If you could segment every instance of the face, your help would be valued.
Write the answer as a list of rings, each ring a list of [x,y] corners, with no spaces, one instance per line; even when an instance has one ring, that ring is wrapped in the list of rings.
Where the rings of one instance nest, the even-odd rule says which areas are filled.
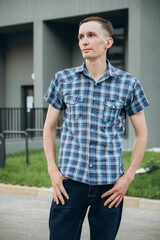
[[[108,48],[110,47],[109,42],[112,38],[109,37],[107,33],[102,27],[100,23],[95,21],[91,21],[82,24],[79,29],[78,40],[79,38],[79,45],[82,55],[84,58],[85,59],[95,59],[103,57],[107,57],[106,56],[107,47]]]

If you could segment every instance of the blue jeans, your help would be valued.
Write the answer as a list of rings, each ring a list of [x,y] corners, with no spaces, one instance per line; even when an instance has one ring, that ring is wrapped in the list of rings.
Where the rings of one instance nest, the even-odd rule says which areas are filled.
[[[88,219],[90,227],[90,240],[115,240],[120,224],[123,204],[123,200],[116,209],[114,206],[109,210],[108,206],[104,206],[104,202],[108,197],[102,199],[101,195],[113,187],[113,184],[107,185],[99,185],[93,186],[67,179],[63,181],[64,186],[69,196],[69,200],[65,199],[65,205],[60,204],[58,206],[53,200],[52,202],[50,212],[49,222],[50,236],[50,240],[80,240],[81,233],[83,221],[85,217],[87,210],[89,206]]]

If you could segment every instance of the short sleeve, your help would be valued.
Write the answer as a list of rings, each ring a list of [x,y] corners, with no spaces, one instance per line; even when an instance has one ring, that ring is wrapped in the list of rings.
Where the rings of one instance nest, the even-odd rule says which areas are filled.
[[[137,79],[136,79],[135,83],[130,95],[129,100],[128,98],[127,103],[125,107],[127,114],[130,116],[136,113],[137,113],[146,107],[149,106],[149,103],[147,99],[144,91],[141,85]]]
[[[56,76],[54,76],[45,95],[44,96],[44,100],[48,102],[50,104],[55,108],[60,110],[64,110],[66,107],[65,103],[63,101],[63,97],[61,91],[61,86],[58,80],[57,78],[56,80]]]

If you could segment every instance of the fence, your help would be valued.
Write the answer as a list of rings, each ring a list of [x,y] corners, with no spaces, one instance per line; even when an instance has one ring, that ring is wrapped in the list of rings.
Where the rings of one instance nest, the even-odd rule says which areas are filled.
[[[43,127],[47,111],[47,109],[45,108],[35,108],[31,109],[21,108],[0,108],[0,133],[4,132],[5,131],[24,131],[28,128],[38,128],[43,129]],[[16,134],[9,135],[8,133],[8,138],[19,138],[19,135],[15,133]]]
[[[16,108],[0,108],[0,167],[5,167],[6,158],[5,147],[5,142],[6,138],[24,138],[25,136],[26,148],[26,163],[28,166],[29,162],[29,155],[28,142],[28,138],[38,137],[42,137],[43,132],[43,128],[46,116],[47,110],[47,108],[36,108],[32,109]],[[59,118],[58,124],[56,130],[56,137],[60,138],[61,133],[61,129],[63,118],[63,113],[60,119]]]
[[[0,133],[2,133],[5,131],[15,131],[15,132],[14,134],[7,134],[7,138],[19,138],[21,137],[18,133],[17,135],[16,131],[26,131],[26,129],[43,129],[47,111],[47,108],[34,108],[30,109],[22,108],[0,108]],[[28,135],[32,138],[42,136],[42,131],[29,131]],[[58,126],[57,137],[60,137],[60,130],[62,123],[62,118],[58,121]]]

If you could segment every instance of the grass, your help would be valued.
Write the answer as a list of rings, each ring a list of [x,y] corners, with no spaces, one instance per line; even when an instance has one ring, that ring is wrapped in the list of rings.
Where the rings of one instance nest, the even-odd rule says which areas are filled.
[[[0,182],[8,184],[15,184],[32,186],[43,187],[51,187],[51,183],[50,178],[47,171],[47,164],[43,148],[40,150],[30,150],[29,155],[29,166],[26,166],[26,159],[25,152],[18,153],[14,154],[9,154],[7,157],[6,166],[4,169],[0,169]],[[154,199],[160,199],[160,153],[152,152],[146,152],[140,166],[141,167],[151,166],[153,170],[152,172],[135,176],[134,180],[129,187],[125,195],[131,196],[147,198]],[[125,170],[127,169],[131,158],[131,151],[123,151],[124,169]],[[56,158],[58,161],[58,155],[59,147],[57,147],[56,152]]]
[[[130,185],[126,193],[127,196],[131,196],[147,198],[154,199],[160,199],[160,168],[158,168],[154,171],[154,170],[150,173],[140,174],[136,174],[134,180]],[[142,167],[150,167],[152,164],[153,162],[153,166],[157,166],[159,167],[160,163],[160,152],[148,152],[146,151],[144,155],[143,159],[140,165],[140,169]],[[127,170],[131,157],[131,151],[124,151],[122,155],[123,155],[124,165],[124,170]]]

